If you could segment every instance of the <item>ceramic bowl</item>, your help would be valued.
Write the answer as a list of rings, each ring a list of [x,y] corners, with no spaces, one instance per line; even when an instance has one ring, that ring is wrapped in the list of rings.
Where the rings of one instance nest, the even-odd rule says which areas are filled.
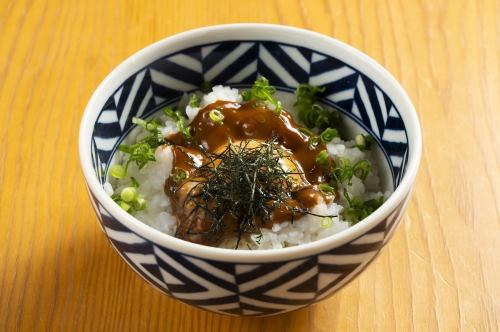
[[[421,133],[415,109],[401,86],[385,69],[363,53],[339,41],[317,33],[291,27],[259,24],[234,24],[209,27],[186,32],[161,40],[132,55],[108,75],[95,91],[86,108],[81,124],[79,142],[81,164],[91,200],[103,231],[115,249],[134,271],[165,294],[196,307],[223,314],[238,315],[272,315],[299,309],[328,297],[352,280],[370,264],[391,237],[401,220],[415,180],[421,153]],[[271,84],[285,91],[291,91],[301,82],[325,87],[321,102],[338,107],[349,121],[356,123],[373,136],[380,147],[387,166],[386,176],[394,192],[386,202],[370,216],[346,230],[325,239],[291,248],[256,251],[239,251],[209,247],[187,242],[162,233],[139,221],[119,208],[102,188],[115,149],[133,125],[131,119],[135,116],[144,117],[179,99],[183,93],[195,90],[204,82],[236,86],[250,86],[259,73],[269,79]]]

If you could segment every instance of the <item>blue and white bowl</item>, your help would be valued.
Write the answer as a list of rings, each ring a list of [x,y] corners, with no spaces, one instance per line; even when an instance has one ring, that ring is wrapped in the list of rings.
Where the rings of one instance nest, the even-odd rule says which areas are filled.
[[[79,140],[81,164],[92,202],[103,230],[113,246],[125,261],[142,277],[165,294],[197,307],[219,313],[235,315],[273,315],[301,308],[328,297],[352,280],[370,264],[390,238],[401,220],[415,180],[421,153],[421,135],[417,115],[409,98],[397,81],[382,67],[363,53],[339,41],[317,33],[284,26],[257,24],[237,24],[208,27],[183,33],[159,41],[131,56],[106,77],[93,94],[86,108],[81,124]],[[239,251],[202,246],[166,235],[146,225],[120,209],[102,189],[113,152],[132,126],[132,116],[146,116],[179,99],[183,93],[195,90],[204,82],[237,86],[250,86],[260,72],[281,90],[291,91],[304,82],[325,87],[321,102],[339,107],[348,118],[360,125],[374,137],[381,148],[389,166],[386,176],[392,183],[394,192],[382,206],[366,219],[346,230],[325,239],[291,248],[256,251]]]

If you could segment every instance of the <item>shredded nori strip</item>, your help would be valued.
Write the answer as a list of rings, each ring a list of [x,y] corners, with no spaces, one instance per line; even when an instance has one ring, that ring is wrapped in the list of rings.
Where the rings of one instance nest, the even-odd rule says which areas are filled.
[[[285,170],[279,160],[291,157],[277,144],[277,139],[274,138],[255,147],[248,146],[251,141],[242,141],[236,145],[229,140],[227,147],[220,153],[204,152],[208,162],[200,166],[193,165],[195,170],[190,180],[197,183],[189,192],[183,204],[192,207],[190,214],[185,222],[193,222],[196,216],[202,215],[204,219],[213,221],[209,229],[204,235],[206,239],[212,242],[217,242],[226,231],[228,226],[225,221],[230,220],[233,224],[230,230],[236,232],[238,238],[235,250],[244,234],[261,234],[260,226],[271,221],[272,211],[283,205],[293,216],[297,214],[312,214],[306,209],[288,204],[293,195],[293,184],[290,174],[302,174],[295,170]]]

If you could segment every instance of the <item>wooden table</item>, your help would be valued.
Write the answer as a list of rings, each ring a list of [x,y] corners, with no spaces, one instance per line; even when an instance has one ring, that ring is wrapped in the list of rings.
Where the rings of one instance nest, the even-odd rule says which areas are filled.
[[[406,1],[272,1],[82,1],[0,0],[0,230],[0,331],[123,331],[127,330],[198,331],[363,331],[500,330],[500,136],[497,132],[500,120],[500,3],[492,0]],[[331,298],[303,310],[271,318],[233,318],[200,311],[164,296],[140,279],[111,248],[98,226],[85,190],[78,159],[77,135],[82,112],[93,90],[108,72],[129,55],[156,40],[187,29],[215,24],[246,21],[278,23],[302,27],[333,36],[364,51],[389,69],[407,90],[418,111],[423,128],[424,148],[415,194],[400,228],[382,254],[362,275]]]

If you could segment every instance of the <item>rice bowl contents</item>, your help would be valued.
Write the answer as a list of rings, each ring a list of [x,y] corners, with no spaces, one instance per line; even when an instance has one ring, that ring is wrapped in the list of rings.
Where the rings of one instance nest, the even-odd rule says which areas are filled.
[[[382,194],[377,166],[372,154],[371,137],[360,133],[351,141],[342,140],[338,130],[341,119],[339,114],[316,103],[316,95],[322,88],[301,84],[297,90],[295,103],[284,108],[282,102],[274,97],[275,90],[264,77],[259,77],[250,90],[240,91],[231,87],[215,86],[208,94],[194,93],[180,101],[181,109],[165,108],[160,116],[147,120],[133,118],[137,126],[121,146],[109,171],[109,181],[103,187],[117,204],[143,222],[167,234],[195,243],[226,248],[247,249],[267,249],[288,247],[310,242],[332,235],[365,218],[382,204],[389,192]]]

